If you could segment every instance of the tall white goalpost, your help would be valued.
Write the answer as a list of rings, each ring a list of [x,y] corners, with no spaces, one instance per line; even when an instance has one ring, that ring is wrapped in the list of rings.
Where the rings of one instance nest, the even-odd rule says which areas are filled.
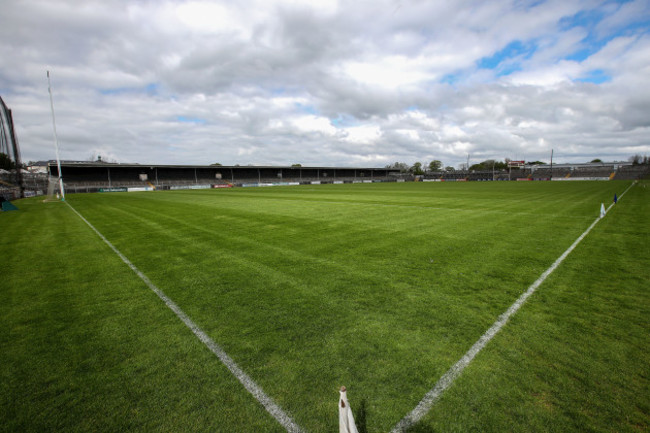
[[[50,98],[52,118],[53,129],[57,163],[58,172],[58,176],[59,186],[61,194],[61,200],[65,202],[65,194],[62,174],[61,167],[59,151],[58,140],[56,129],[55,118],[52,93],[51,89],[50,76],[49,69],[47,72],[48,86],[48,90]]]

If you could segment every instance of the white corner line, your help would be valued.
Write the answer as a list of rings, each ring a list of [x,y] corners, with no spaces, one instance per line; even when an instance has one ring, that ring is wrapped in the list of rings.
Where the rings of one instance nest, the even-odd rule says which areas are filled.
[[[196,336],[211,352],[217,356],[220,360],[244,387],[247,391],[255,397],[259,403],[263,405],[267,412],[275,418],[288,432],[295,433],[304,432],[262,389],[254,380],[249,377],[221,347],[217,344],[197,325],[182,311],[180,307],[176,304],[157,287],[124,255],[67,201],[67,205],[71,208],[74,213],[82,219],[136,274]]]
[[[594,221],[554,263],[511,305],[471,347],[438,381],[435,385],[422,399],[416,407],[396,424],[390,433],[402,433],[419,421],[426,415],[441,396],[462,373],[475,357],[505,325],[511,316],[513,316],[536,290],[576,247],[602,218],[598,216]],[[618,200],[636,183],[632,183],[620,196]],[[610,210],[614,203],[607,208],[606,213]]]

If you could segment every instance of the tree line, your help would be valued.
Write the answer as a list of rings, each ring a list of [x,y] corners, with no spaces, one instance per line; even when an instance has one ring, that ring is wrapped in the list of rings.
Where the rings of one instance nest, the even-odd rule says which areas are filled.
[[[422,175],[428,172],[439,172],[443,171],[450,172],[456,171],[454,167],[450,166],[443,167],[443,163],[439,160],[433,160],[426,165],[420,162],[415,162],[412,166],[402,162],[397,162],[384,166],[388,169],[415,175]],[[508,170],[510,159],[506,157],[504,161],[498,161],[493,159],[489,159],[472,165],[469,168],[470,171],[501,171]],[[647,156],[642,156],[638,154],[628,158],[628,161],[635,165],[650,165],[650,158]],[[539,161],[527,161],[525,165],[544,165],[548,163]],[[597,158],[590,161],[592,163],[603,163],[601,159]],[[462,169],[466,169],[464,163]]]
[[[401,173],[407,173],[415,175],[422,175],[428,172],[442,172],[440,171],[452,172],[456,170],[453,166],[443,166],[443,163],[439,160],[433,160],[425,165],[420,162],[415,162],[412,166],[402,162],[397,162],[384,166],[388,169],[398,171]],[[469,167],[469,169],[474,171],[503,170],[507,169],[509,160],[506,158],[505,162],[491,160],[487,160]]]
[[[416,162],[411,166],[405,163],[401,162],[395,162],[395,163],[386,165],[385,168],[392,170],[398,171],[401,173],[408,173],[416,175],[421,175],[431,171],[442,171],[443,163],[439,160],[432,160],[429,164],[425,166],[420,162]],[[445,171],[454,171],[453,167],[449,166],[444,168]]]

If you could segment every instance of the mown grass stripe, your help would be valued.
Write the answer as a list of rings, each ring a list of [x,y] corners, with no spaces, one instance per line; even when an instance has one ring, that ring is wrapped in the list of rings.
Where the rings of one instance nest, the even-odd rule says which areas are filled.
[[[598,216],[592,223],[574,242],[507,310],[493,324],[471,347],[438,381],[411,412],[399,421],[397,425],[392,429],[390,433],[401,433],[406,431],[424,417],[442,395],[453,383],[484,347],[494,338],[507,322],[521,307],[526,301],[537,289],[555,270],[588,234],[603,217]],[[619,201],[635,183],[633,183],[618,197]],[[614,203],[611,203],[607,208],[605,214],[609,212]]]
[[[70,209],[96,233],[118,256],[128,266],[133,270],[136,274],[195,335],[211,352],[215,354],[228,369],[242,384],[248,392],[252,394],[275,419],[289,432],[293,432],[298,433],[303,431],[263,390],[260,386],[241,369],[232,358],[183,312],[181,308],[168,297],[155,285],[125,256],[100,232],[68,202],[66,202]]]

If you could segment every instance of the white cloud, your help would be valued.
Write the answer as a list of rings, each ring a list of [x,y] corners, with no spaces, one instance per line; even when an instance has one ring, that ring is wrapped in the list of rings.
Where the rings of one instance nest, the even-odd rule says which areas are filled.
[[[182,24],[193,31],[211,34],[217,34],[227,32],[236,32],[244,29],[237,21],[237,17],[230,13],[229,9],[224,5],[216,3],[204,1],[192,1],[180,4],[175,7],[174,14]]]
[[[329,119],[322,117],[311,115],[306,115],[293,118],[291,122],[298,131],[308,133],[319,133],[331,136],[336,135],[336,128],[331,125]]]
[[[381,130],[378,126],[372,125],[364,125],[362,126],[349,127],[343,129],[344,133],[343,137],[344,141],[356,143],[368,144],[372,143],[376,141],[380,138],[381,134]]]
[[[371,86],[378,86],[383,88],[392,89],[404,86],[413,85],[433,79],[434,75],[428,72],[428,64],[421,58],[410,58],[403,56],[390,55],[373,61],[353,61],[347,62],[342,65],[345,74],[355,81]]]
[[[552,86],[562,82],[570,81],[575,78],[578,78],[582,69],[578,63],[573,61],[563,60],[551,65],[514,73],[505,80],[517,85],[532,85],[542,87]]]
[[[440,158],[446,166],[464,162],[468,152],[477,157],[545,159],[551,147],[566,160],[625,159],[632,153],[650,153],[647,141],[650,92],[646,83],[650,70],[647,0],[617,3],[553,0],[529,3],[515,0],[446,2],[388,1],[369,2],[244,0],[240,2],[166,0],[162,2],[26,0],[4,4],[0,20],[0,58],[12,60],[0,63],[0,94],[13,111],[24,160],[53,158],[52,137],[45,69],[51,69],[62,155],[67,159],[84,159],[97,152],[122,162],[260,164],[303,162],[318,165],[383,164]],[[576,20],[570,29],[563,22],[579,12],[594,10],[604,18],[592,28]],[[599,69],[608,79],[600,84],[578,82]],[[501,61],[498,67],[479,66],[485,58]],[[589,53],[583,60],[570,56],[582,49]],[[526,49],[508,54],[507,48],[518,45]]]
[[[632,24],[646,24],[646,26],[642,26],[647,32],[647,23],[650,18],[650,6],[648,0],[634,0],[629,2],[608,4],[604,7],[609,9],[603,20],[598,23],[596,30],[600,37],[605,37],[609,34],[625,28]],[[631,32],[636,33],[636,31]]]

